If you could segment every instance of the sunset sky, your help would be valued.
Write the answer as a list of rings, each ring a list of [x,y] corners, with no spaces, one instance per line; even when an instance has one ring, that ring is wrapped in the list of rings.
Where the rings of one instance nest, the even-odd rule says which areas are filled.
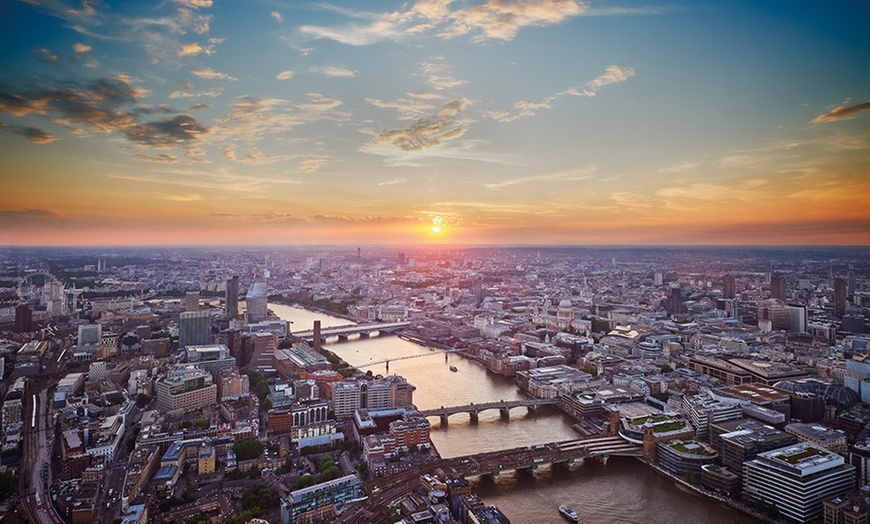
[[[870,4],[863,1],[715,1],[431,0],[409,1],[206,0],[122,1],[5,0],[0,7],[0,245],[299,244],[870,244]]]

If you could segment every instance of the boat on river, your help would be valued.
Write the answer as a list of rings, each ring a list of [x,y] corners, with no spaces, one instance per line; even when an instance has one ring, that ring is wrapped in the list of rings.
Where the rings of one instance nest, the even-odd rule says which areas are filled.
[[[572,522],[578,522],[578,517],[575,511],[565,505],[560,505],[559,510],[560,514],[568,520]]]
[[[455,366],[451,365],[452,366],[449,366],[450,371],[455,372],[459,371],[457,370],[459,369]]]

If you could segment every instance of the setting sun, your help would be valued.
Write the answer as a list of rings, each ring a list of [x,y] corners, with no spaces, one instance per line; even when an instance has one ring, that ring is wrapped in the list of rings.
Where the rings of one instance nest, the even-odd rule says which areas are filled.
[[[437,234],[441,232],[441,228],[438,226],[434,226],[430,228],[431,232]]]

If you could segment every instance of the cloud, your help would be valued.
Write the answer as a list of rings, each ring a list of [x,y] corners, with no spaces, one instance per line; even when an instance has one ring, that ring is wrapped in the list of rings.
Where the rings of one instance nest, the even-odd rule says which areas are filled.
[[[190,82],[182,81],[182,89],[171,92],[167,97],[171,99],[188,98],[211,97],[216,97],[222,94],[224,90],[217,88],[213,88],[198,92],[192,92],[193,86]]]
[[[345,67],[327,66],[322,66],[318,67],[309,68],[312,73],[332,78],[351,78],[356,76],[356,72]]]
[[[195,56],[200,54],[211,55],[215,53],[215,46],[223,42],[223,39],[213,38],[209,40],[210,45],[201,45],[198,43],[182,43],[177,51],[178,57]]]
[[[197,8],[208,8],[213,6],[213,0],[175,0],[176,3],[183,6],[196,9]]]
[[[289,160],[294,155],[268,155],[264,153],[259,149],[255,147],[249,147],[246,153],[240,156],[236,154],[235,150],[231,147],[224,147],[223,152],[224,156],[229,160],[240,163],[250,165],[266,165]]]
[[[58,56],[46,48],[38,48],[33,51],[36,56],[40,59],[47,62],[55,62],[58,60]]]
[[[660,173],[677,173],[693,169],[698,167],[702,165],[702,162],[681,161],[676,164],[658,169],[657,171]]]
[[[40,129],[33,127],[9,126],[5,128],[12,132],[25,137],[30,142],[36,144],[47,144],[59,140],[56,136]]]
[[[123,132],[130,141],[150,146],[167,147],[173,146],[194,141],[200,136],[209,132],[208,128],[189,115],[179,115],[171,118],[166,118],[159,121],[131,125],[124,128]]]
[[[408,179],[404,177],[398,177],[400,178],[396,178],[386,181],[379,182],[377,185],[380,186],[387,186],[405,183],[408,182]]]
[[[165,154],[151,155],[141,154],[133,155],[135,159],[144,161],[162,163],[178,163],[179,161],[177,155]]]
[[[596,96],[597,92],[603,87],[607,85],[623,82],[635,75],[635,71],[630,67],[615,65],[607,66],[605,73],[586,83],[584,89],[571,88],[560,94],[568,94],[576,96]]]
[[[512,109],[497,111],[485,111],[484,115],[491,119],[506,123],[515,121],[525,117],[534,116],[540,109],[549,109],[553,108],[553,102],[566,95],[594,97],[602,87],[611,84],[622,82],[635,75],[633,68],[616,65],[607,66],[605,73],[586,83],[583,89],[572,88],[549,96],[541,101],[522,100],[515,103]]]
[[[561,23],[569,18],[582,14],[586,6],[575,0],[493,0],[452,8],[453,0],[420,0],[397,11],[378,14],[360,13],[345,9],[333,8],[335,12],[366,22],[354,22],[332,27],[306,25],[298,29],[303,36],[316,39],[331,39],[345,44],[359,46],[370,45],[383,40],[400,40],[423,35],[432,35],[446,39],[471,34],[473,41],[479,42],[491,39],[512,40],[523,27],[542,27]]]
[[[344,103],[339,99],[316,93],[307,93],[308,101],[303,103],[297,104],[297,107],[305,111],[328,111],[336,108]]]
[[[270,16],[274,19],[279,22],[283,22],[284,20],[283,16],[277,11],[271,11]]]
[[[328,157],[324,156],[312,156],[301,160],[297,166],[297,170],[301,172],[309,173],[318,171],[328,160]]]
[[[539,175],[535,175],[517,178],[495,183],[484,184],[488,189],[498,190],[510,186],[522,184],[537,184],[549,182],[573,182],[590,180],[598,169],[592,166],[584,168]]]
[[[434,62],[424,62],[421,67],[422,73],[425,78],[428,85],[437,91],[456,88],[469,82],[466,80],[456,79],[451,75],[449,65],[439,60]]]
[[[92,49],[92,47],[88,45],[81,43],[76,43],[73,45],[73,49],[75,53],[81,54],[90,52]]]
[[[827,113],[818,116],[811,121],[812,124],[816,124],[833,122],[845,120],[850,120],[856,118],[858,114],[864,111],[870,110],[870,100],[858,104],[848,105],[849,101],[848,99],[847,101]]]
[[[50,101],[48,96],[40,95],[33,98],[27,98],[17,95],[0,92],[0,113],[8,112],[17,117],[24,116],[31,113],[40,114],[45,114],[49,106]]]
[[[0,223],[8,225],[13,225],[17,226],[24,225],[28,223],[43,223],[47,221],[56,221],[63,218],[63,214],[55,210],[31,208],[14,210],[6,210],[0,211]]]
[[[282,72],[280,72],[277,76],[276,74],[276,79],[283,80],[287,80],[293,78],[295,73],[291,70],[286,70]]]
[[[200,78],[209,79],[219,79],[236,81],[238,79],[234,77],[227,74],[215,71],[209,67],[204,69],[191,71],[192,74]]]
[[[383,132],[379,134],[369,143],[369,147],[383,145],[388,145],[404,151],[416,151],[440,145],[446,141],[460,137],[464,134],[470,121],[461,117],[462,113],[469,103],[467,99],[455,99],[448,102],[441,107],[437,114],[421,117],[412,125],[402,129]]]
[[[427,99],[417,97],[410,93],[407,93],[408,97],[398,99],[395,101],[385,101],[373,98],[365,98],[366,102],[376,107],[386,109],[394,109],[400,112],[400,119],[415,119],[426,115],[428,110],[435,108]]]

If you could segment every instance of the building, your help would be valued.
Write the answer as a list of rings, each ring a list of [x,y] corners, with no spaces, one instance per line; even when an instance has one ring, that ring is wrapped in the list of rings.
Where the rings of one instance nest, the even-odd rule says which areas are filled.
[[[212,380],[212,375],[197,365],[177,365],[170,370],[167,376],[157,381],[156,387],[157,393],[158,408],[165,412],[179,409],[186,412],[193,411],[215,403],[217,399],[217,387]]]
[[[723,275],[723,293],[722,295],[724,299],[734,299],[736,290],[735,285],[735,281],[734,276],[730,274]]]
[[[751,503],[757,502],[774,505],[781,516],[803,523],[819,517],[823,512],[823,501],[836,497],[845,495],[854,488],[855,470],[853,466],[846,464],[844,458],[814,445],[804,442],[787,447],[761,453],[754,459],[744,463],[744,498]]]
[[[781,275],[772,275],[770,283],[770,298],[785,301],[787,292],[786,278]]]
[[[230,355],[228,347],[221,344],[215,345],[189,345],[185,347],[185,358],[188,363],[198,364],[202,369],[208,372],[216,372],[224,370],[232,370],[236,369],[236,359]]]
[[[268,299],[266,282],[253,282],[250,286],[246,296],[246,319],[248,323],[255,323],[265,321],[268,316]]]
[[[19,304],[15,309],[15,318],[14,331],[17,333],[29,332],[33,330],[33,310],[26,304]]]
[[[281,518],[282,524],[294,523],[300,514],[352,500],[360,497],[362,485],[361,481],[354,475],[348,475],[337,479],[294,491],[290,493],[288,498],[281,500]]]
[[[185,295],[183,298],[183,306],[185,311],[199,311],[200,291],[186,291]]]
[[[227,317],[232,319],[237,318],[239,313],[238,309],[239,289],[239,277],[235,275],[226,281],[225,302],[225,313]]]
[[[696,480],[700,478],[702,466],[712,464],[718,456],[717,452],[708,445],[699,441],[689,440],[674,440],[666,442],[657,442],[657,461],[661,468],[677,476],[693,476]]]
[[[793,435],[752,420],[742,419],[741,420],[725,421],[711,426],[711,444],[718,450],[722,464],[735,471],[742,471],[744,462],[756,458],[758,454],[796,444],[799,440]]]
[[[847,284],[844,278],[837,277],[833,279],[833,297],[832,306],[833,308],[832,312],[834,317],[841,318],[845,315],[847,294]]]
[[[408,406],[412,405],[414,387],[401,377],[395,375],[381,379],[348,381],[337,383],[333,386],[332,397],[335,417],[339,419],[351,417],[357,409],[379,409]]]
[[[90,345],[98,345],[101,343],[102,331],[102,324],[87,324],[78,326],[78,336],[77,343],[79,346]]]
[[[179,345],[182,349],[190,345],[206,345],[212,343],[211,316],[207,309],[202,311],[187,311],[180,314],[179,327]]]
[[[740,405],[736,402],[724,402],[707,395],[696,395],[683,397],[682,413],[695,429],[698,440],[709,440],[710,425],[716,423],[743,418],[743,412]]]
[[[802,442],[807,442],[815,445],[835,453],[839,453],[847,451],[848,447],[845,433],[816,424],[800,423],[791,423],[785,426],[784,430],[789,433],[794,435]]]
[[[239,374],[236,369],[221,371],[218,376],[218,397],[221,402],[234,400],[249,397],[249,377],[245,374]]]

